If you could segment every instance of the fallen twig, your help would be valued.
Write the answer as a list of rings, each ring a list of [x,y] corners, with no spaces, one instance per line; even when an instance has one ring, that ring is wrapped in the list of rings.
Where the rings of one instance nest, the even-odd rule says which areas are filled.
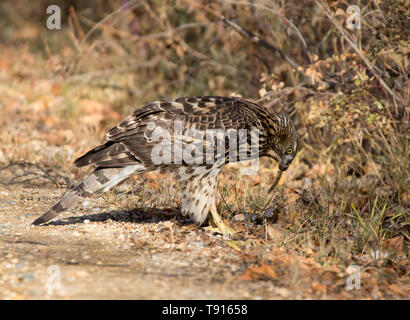
[[[14,166],[21,167],[31,167],[39,170],[39,172],[27,171],[21,174],[15,176],[6,182],[0,181],[0,184],[7,186],[14,184],[21,183],[18,179],[29,176],[35,176],[46,179],[50,181],[57,186],[60,186],[61,184],[57,182],[57,179],[63,179],[66,186],[73,186],[68,177],[57,174],[52,175],[50,174],[38,164],[29,162],[13,162],[0,169],[0,171],[5,170]],[[31,181],[36,178],[32,178],[28,180]],[[23,181],[27,182],[27,180]]]

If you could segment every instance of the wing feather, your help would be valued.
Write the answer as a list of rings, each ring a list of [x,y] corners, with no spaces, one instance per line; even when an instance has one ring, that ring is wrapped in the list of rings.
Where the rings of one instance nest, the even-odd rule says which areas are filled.
[[[174,135],[174,129],[175,121],[180,121],[183,130],[193,128],[204,131],[208,129],[221,129],[225,130],[232,129],[251,129],[255,127],[261,128],[261,119],[267,116],[265,109],[257,104],[235,97],[223,97],[212,96],[208,97],[184,97],[173,100],[159,100],[137,109],[133,113],[107,132],[105,136],[106,143],[90,151],[75,161],[77,167],[95,163],[99,166],[120,167],[139,162],[147,168],[154,167],[151,157],[151,152],[158,141],[150,141],[149,136],[156,128],[163,128],[170,133],[169,138],[174,142],[178,140],[184,146],[190,144],[182,137]]]

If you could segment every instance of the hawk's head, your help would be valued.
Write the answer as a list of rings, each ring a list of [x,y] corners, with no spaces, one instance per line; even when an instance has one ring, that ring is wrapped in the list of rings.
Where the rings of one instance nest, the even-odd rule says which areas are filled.
[[[273,117],[270,123],[268,133],[268,148],[267,155],[271,157],[277,161],[279,165],[280,171],[285,171],[293,160],[296,154],[297,150],[297,135],[296,130],[292,122],[289,117],[283,114],[279,114]]]

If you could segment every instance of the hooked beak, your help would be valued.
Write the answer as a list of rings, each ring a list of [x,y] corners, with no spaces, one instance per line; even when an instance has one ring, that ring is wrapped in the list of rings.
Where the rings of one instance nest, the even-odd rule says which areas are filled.
[[[282,171],[286,171],[293,160],[293,158],[284,157],[284,159],[283,157],[279,163],[279,169]]]
[[[284,163],[282,161],[279,165],[279,169],[282,171],[286,171],[288,168],[289,164],[288,163]]]

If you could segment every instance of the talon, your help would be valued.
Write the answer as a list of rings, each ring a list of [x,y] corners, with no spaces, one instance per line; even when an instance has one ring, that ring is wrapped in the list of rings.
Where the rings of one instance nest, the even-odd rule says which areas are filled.
[[[234,238],[236,234],[236,231],[235,231],[224,224],[221,218],[218,214],[215,205],[213,205],[210,211],[211,215],[209,219],[210,226],[204,228],[204,229],[209,231],[212,233],[217,233],[222,234],[224,239],[229,240],[235,239]]]

